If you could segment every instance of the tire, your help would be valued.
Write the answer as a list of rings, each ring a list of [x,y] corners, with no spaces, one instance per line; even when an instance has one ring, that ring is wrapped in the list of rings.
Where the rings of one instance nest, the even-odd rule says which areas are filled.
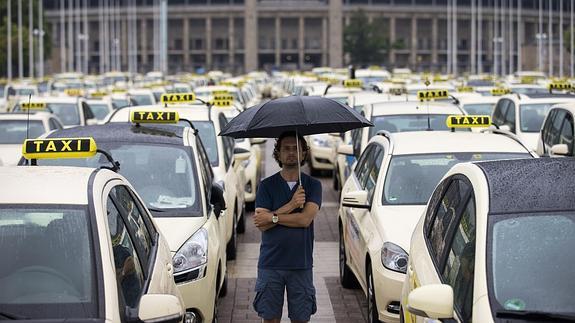
[[[346,263],[345,245],[343,241],[343,235],[340,227],[339,242],[339,274],[340,282],[343,287],[347,289],[354,289],[358,288],[358,282],[355,276],[349,267]]]
[[[338,177],[339,172],[338,172],[336,168],[335,167],[333,171],[332,169],[333,188],[335,191],[339,191],[340,189],[340,185]]]
[[[220,289],[219,294],[218,293],[219,298],[222,298],[226,296],[228,291],[228,283],[227,274],[224,278],[224,280]]]
[[[214,303],[214,307],[213,314],[212,323],[217,323],[218,321],[218,295],[217,292],[215,298]]]
[[[371,268],[371,264],[367,263],[367,273],[366,277],[367,287],[367,319],[368,323],[378,323],[382,322],[379,319],[377,305],[375,297],[375,290],[373,282],[372,272]]]
[[[243,233],[245,232],[246,218],[246,214],[245,207],[242,211],[239,221],[236,228],[236,232],[239,233]]]
[[[237,233],[235,228],[237,227],[237,218],[235,214],[235,212],[232,216],[234,217],[233,223],[234,225],[232,231],[232,236],[227,244],[226,249],[226,259],[229,260],[234,260],[236,259],[237,247]]]

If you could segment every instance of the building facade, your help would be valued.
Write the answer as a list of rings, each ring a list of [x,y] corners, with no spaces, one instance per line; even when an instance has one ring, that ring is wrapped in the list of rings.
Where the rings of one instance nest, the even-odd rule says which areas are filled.
[[[390,42],[400,44],[397,48],[389,50],[380,64],[387,67],[406,67],[420,71],[457,72],[492,72],[503,73],[517,69],[519,62],[524,70],[533,70],[543,66],[556,65],[553,75],[558,73],[559,57],[564,54],[564,66],[569,66],[570,52],[559,48],[560,37],[570,26],[571,0],[542,0],[543,10],[539,10],[540,0],[168,0],[167,5],[167,69],[171,73],[217,69],[238,73],[260,69],[307,69],[317,66],[341,67],[349,63],[349,56],[344,53],[343,37],[344,29],[358,10],[363,10],[370,22],[376,20],[382,32]],[[49,63],[52,73],[64,70],[80,70],[95,73],[116,69],[126,70],[135,69],[141,72],[159,69],[158,57],[162,47],[159,43],[160,16],[158,3],[162,0],[87,0],[85,9],[74,0],[45,1],[46,19],[52,35],[52,56]],[[103,11],[102,4],[109,4],[109,11]],[[569,39],[564,39],[564,48],[568,49]],[[455,2],[458,6],[447,6]]]

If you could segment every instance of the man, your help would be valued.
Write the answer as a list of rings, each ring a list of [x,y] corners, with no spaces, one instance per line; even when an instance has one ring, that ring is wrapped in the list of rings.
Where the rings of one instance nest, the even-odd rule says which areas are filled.
[[[316,313],[316,302],[312,271],[313,261],[313,244],[314,238],[313,221],[321,206],[322,194],[321,182],[305,174],[301,173],[301,183],[298,183],[298,167],[305,163],[309,148],[303,137],[288,132],[281,135],[276,141],[273,156],[281,168],[281,171],[263,180],[260,185],[256,195],[254,223],[262,233],[262,239],[258,264],[258,277],[256,283],[256,296],[253,303],[254,308],[265,323],[280,323],[284,299],[284,290],[287,290],[288,316],[292,322],[308,322],[312,314]],[[297,144],[299,140],[300,164],[298,166]]]

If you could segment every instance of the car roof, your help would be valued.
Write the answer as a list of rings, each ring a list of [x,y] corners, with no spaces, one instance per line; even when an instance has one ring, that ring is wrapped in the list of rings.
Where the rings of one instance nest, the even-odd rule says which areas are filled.
[[[210,120],[209,112],[208,108],[203,105],[176,104],[178,105],[171,105],[165,108],[160,105],[137,106],[133,107],[125,107],[115,110],[109,122],[125,122],[129,121],[131,111],[174,111],[178,112],[180,119],[194,120],[201,121],[206,121]],[[216,108],[212,108],[212,118],[214,118],[214,112],[220,110]]]
[[[555,103],[566,102],[570,100],[575,100],[575,95],[566,94],[533,93],[535,94],[509,94],[502,97],[503,98],[518,99],[521,103],[525,104],[532,103]]]
[[[373,104],[372,116],[385,115],[422,114],[440,114],[451,115],[455,114],[459,115],[464,113],[455,105],[450,103],[440,102],[430,102],[408,101],[410,102],[402,101],[395,101],[391,102],[378,102]]]
[[[575,114],[575,102],[567,102],[569,103],[564,103],[555,105],[550,109],[557,109],[559,108],[570,111],[573,114]]]
[[[28,116],[28,114],[23,112],[9,113],[0,113],[0,120],[27,120],[28,118],[31,120],[45,120],[51,117],[55,117],[52,113],[45,111],[39,111],[35,112],[31,112]]]
[[[391,134],[393,145],[393,155],[424,154],[454,152],[491,152],[495,153],[499,152],[520,153],[529,154],[528,150],[522,146],[516,141],[504,135],[489,133],[436,131],[417,131],[413,132],[400,132]]]
[[[95,170],[94,168],[80,167],[46,166],[8,166],[6,167],[0,167],[0,177],[3,183],[19,183],[16,185],[0,185],[0,204],[79,204],[86,205],[88,201],[87,189],[90,176]],[[45,189],[48,187],[52,189]]]
[[[76,103],[83,98],[76,97],[72,97],[63,95],[61,96],[57,96],[37,97],[33,97],[30,101],[30,102],[34,102],[55,103]],[[19,103],[24,102],[28,102],[27,98],[19,101]]]
[[[93,137],[97,144],[100,142],[134,142],[179,145],[183,145],[183,134],[185,127],[174,125],[146,124],[138,125],[126,122],[118,122],[105,124],[71,128],[59,130],[51,133],[47,138],[66,138]]]
[[[490,204],[489,209],[489,214],[549,212],[556,211],[575,210],[575,199],[573,195],[575,188],[575,182],[573,178],[575,174],[575,159],[567,158],[538,158],[540,159],[511,160],[480,162],[475,163],[484,173],[488,183]]]

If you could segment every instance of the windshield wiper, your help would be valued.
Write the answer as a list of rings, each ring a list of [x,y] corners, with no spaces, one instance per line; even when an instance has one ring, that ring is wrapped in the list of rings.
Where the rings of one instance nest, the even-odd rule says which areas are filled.
[[[165,210],[161,209],[154,208],[148,207],[148,211],[149,210],[153,212],[165,212]]]
[[[515,318],[527,320],[550,320],[548,321],[559,320],[573,322],[575,322],[575,313],[558,313],[539,311],[533,311],[511,310],[497,310],[496,313],[496,317],[503,318]]]
[[[29,318],[22,316],[4,311],[0,311],[0,317],[3,317],[10,320],[24,320]]]

